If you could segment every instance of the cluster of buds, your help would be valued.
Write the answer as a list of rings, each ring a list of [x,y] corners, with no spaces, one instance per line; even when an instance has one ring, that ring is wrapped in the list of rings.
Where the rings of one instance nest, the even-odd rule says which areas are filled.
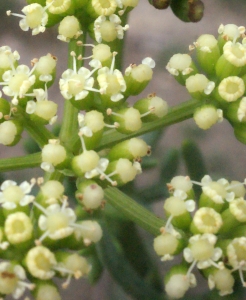
[[[30,183],[24,181],[18,186],[16,182],[9,180],[4,181],[0,187],[1,218],[0,253],[1,257],[0,270],[0,291],[1,295],[12,295],[14,299],[19,299],[28,288],[35,295],[36,299],[43,299],[43,293],[49,292],[51,299],[61,299],[57,288],[53,281],[56,276],[64,278],[62,288],[67,288],[72,278],[78,279],[89,274],[91,269],[91,265],[85,257],[81,255],[81,250],[87,247],[87,256],[92,250],[92,245],[100,240],[102,236],[102,230],[98,222],[91,220],[82,219],[78,220],[74,210],[69,207],[68,200],[64,193],[64,187],[59,181],[53,180],[49,180],[44,183],[42,177],[37,180],[32,179]],[[30,194],[36,182],[39,186],[40,191],[36,197]]]
[[[241,26],[239,27],[233,24],[220,25],[217,38],[210,34],[202,34],[189,48],[190,51],[196,50],[196,54],[197,66],[194,62],[189,54],[175,54],[168,63],[166,68],[175,78],[179,83],[185,86],[192,98],[199,100],[202,104],[200,108],[195,111],[194,116],[194,120],[199,127],[206,130],[216,123],[222,121],[224,116],[228,120],[233,127],[236,138],[241,142],[246,143],[246,124],[246,107],[245,77],[246,59],[245,28]],[[201,74],[199,70],[204,71]]]
[[[233,293],[234,282],[239,278],[243,287],[246,286],[244,275],[246,260],[246,240],[245,236],[246,224],[246,200],[244,199],[246,191],[244,187],[246,180],[242,183],[237,181],[229,181],[223,178],[215,181],[208,174],[202,178],[201,182],[192,181],[188,176],[175,176],[167,186],[171,196],[164,201],[164,211],[167,220],[164,227],[160,229],[161,234],[154,239],[154,248],[156,252],[161,258],[162,261],[172,260],[177,255],[182,255],[184,261],[179,265],[173,266],[166,275],[164,280],[166,293],[172,298],[177,299],[182,298],[189,289],[196,286],[196,278],[193,272],[195,266],[207,280],[210,289],[216,288],[221,296],[227,295]],[[199,199],[195,200],[195,194],[193,188],[193,184],[201,186]]]
[[[37,181],[40,189],[36,196],[30,195],[35,179],[30,183],[24,182],[18,186],[14,181],[6,180],[0,186],[1,219],[0,238],[0,257],[4,260],[0,264],[0,295],[11,295],[15,299],[20,299],[26,288],[31,290],[36,299],[43,299],[43,294],[48,294],[50,299],[61,299],[58,290],[53,281],[54,277],[67,277],[62,285],[65,289],[72,278],[77,279],[89,273],[92,266],[81,253],[85,252],[93,262],[94,249],[92,245],[102,238],[102,230],[98,222],[92,218],[105,206],[104,189],[110,186],[121,186],[133,180],[141,171],[142,157],[150,154],[151,150],[143,139],[127,137],[141,129],[143,123],[158,120],[168,113],[168,104],[154,93],[138,100],[133,104],[127,102],[129,97],[139,95],[151,81],[155,64],[154,60],[147,56],[140,64],[130,64],[123,73],[118,67],[117,56],[119,39],[123,39],[125,31],[129,28],[128,24],[122,24],[121,16],[126,14],[137,5],[138,0],[91,0],[87,1],[57,0],[46,0],[35,1],[29,0],[27,5],[22,10],[23,15],[8,11],[7,15],[20,17],[20,28],[25,31],[31,30],[33,35],[44,32],[47,28],[59,23],[57,39],[71,45],[69,68],[62,73],[59,82],[60,91],[65,100],[76,113],[78,117],[74,119],[73,145],[66,139],[50,134],[35,139],[41,149],[39,156],[40,166],[46,173],[46,182]],[[53,124],[57,119],[57,104],[48,98],[48,90],[55,81],[57,58],[50,54],[31,61],[31,68],[19,63],[21,57],[17,51],[12,51],[9,46],[0,47],[0,145],[13,146],[19,142],[22,132],[25,128],[29,133],[48,131],[44,126]],[[79,203],[76,209],[70,208],[62,182],[63,175],[75,178],[76,184],[75,197]],[[103,136],[117,132],[125,134],[127,138],[108,149],[98,150]],[[84,44],[84,32],[89,32],[95,44]],[[91,50],[91,56],[84,57],[85,46]],[[48,179],[54,174],[58,174],[59,180]],[[34,139],[39,134],[33,134]],[[83,62],[88,62],[86,67]]]

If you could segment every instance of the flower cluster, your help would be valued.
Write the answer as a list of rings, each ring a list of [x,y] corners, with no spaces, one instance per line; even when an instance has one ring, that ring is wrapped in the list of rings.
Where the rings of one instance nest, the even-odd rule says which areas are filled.
[[[47,289],[52,288],[57,295],[55,299],[60,299],[59,293],[52,280],[55,276],[64,277],[63,289],[67,287],[72,278],[78,279],[88,274],[91,270],[91,266],[87,259],[77,251],[86,248],[89,252],[93,251],[91,245],[99,241],[102,236],[102,230],[98,222],[94,220],[78,220],[74,210],[68,206],[67,198],[64,194],[64,187],[59,181],[53,180],[49,180],[42,184],[43,179],[39,178],[38,183],[41,190],[36,197],[30,195],[33,187],[36,183],[34,179],[29,183],[25,181],[18,186],[16,182],[8,180],[3,182],[0,187],[0,201],[2,205],[1,212],[1,241],[0,245],[1,253],[1,259],[5,260],[0,263],[0,294],[5,295],[12,294],[14,299],[19,299],[27,288],[37,294],[41,293],[44,280]],[[86,191],[88,198],[96,198],[94,190],[90,196],[90,191]]]
[[[244,276],[246,257],[246,242],[245,233],[246,217],[245,213],[246,205],[245,195],[246,191],[244,187],[246,181],[242,182],[234,181],[230,182],[224,178],[214,181],[208,174],[202,178],[201,182],[192,181],[188,176],[175,176],[168,185],[170,197],[165,200],[164,205],[164,210],[167,220],[165,226],[160,229],[161,234],[154,239],[154,248],[157,254],[162,257],[161,261],[172,260],[174,256],[179,254],[183,256],[183,262],[181,265],[172,267],[165,277],[165,290],[170,297],[176,299],[182,298],[189,288],[196,286],[196,278],[192,271],[196,267],[208,281],[208,285],[210,289],[216,288],[221,296],[227,295],[233,293],[233,286],[238,274],[242,285],[246,287]],[[195,202],[193,187],[194,184],[201,187],[199,199]]]
[[[245,85],[246,51],[245,40],[245,27],[232,24],[220,25],[217,39],[214,35],[208,34],[202,34],[188,49],[196,52],[197,66],[193,61],[191,56],[187,54],[176,54],[172,56],[166,67],[179,83],[185,86],[192,98],[197,99],[202,105],[194,112],[194,119],[197,125],[204,130],[208,129],[217,122],[221,122],[224,116],[228,120],[233,127],[236,138],[245,144],[245,113],[245,100],[246,102]],[[204,74],[200,73],[201,69]]]
[[[51,299],[61,299],[53,279],[57,277],[66,277],[62,287],[66,288],[73,277],[77,279],[88,274],[97,258],[94,244],[102,238],[102,229],[96,217],[105,206],[104,191],[108,186],[121,186],[131,181],[142,171],[141,166],[142,158],[151,153],[151,149],[142,138],[129,137],[107,149],[99,146],[105,136],[119,132],[126,135],[135,134],[145,123],[157,120],[165,116],[168,111],[168,104],[154,93],[132,103],[127,98],[139,95],[151,81],[155,64],[154,60],[147,56],[139,65],[132,63],[123,72],[119,66],[118,51],[119,39],[123,39],[125,31],[129,29],[129,25],[124,23],[125,15],[137,5],[137,0],[91,0],[87,1],[51,0],[35,2],[31,0],[22,10],[23,15],[7,11],[7,15],[21,18],[19,25],[23,31],[31,30],[33,35],[42,33],[48,28],[59,23],[57,36],[58,40],[69,44],[70,53],[68,69],[63,72],[59,80],[60,92],[73,115],[65,118],[70,125],[62,124],[60,134],[56,135],[49,131],[44,125],[52,125],[57,119],[58,104],[49,98],[49,89],[55,81],[57,58],[49,53],[39,58],[32,58],[31,67],[20,63],[20,54],[7,46],[0,47],[0,143],[6,146],[14,146],[20,141],[23,130],[27,131],[38,144],[40,151],[36,156],[38,164],[46,173],[45,181],[38,179],[39,193],[31,196],[32,188],[36,183],[34,179],[29,183],[25,181],[19,185],[11,180],[4,180],[0,186],[1,221],[0,238],[0,257],[4,260],[0,264],[0,295],[12,295],[16,300],[22,296],[26,288],[32,292],[36,299],[43,299],[43,294],[48,293]],[[78,205],[76,209],[71,207],[63,185],[64,175],[73,178],[76,183],[75,196]],[[84,32],[88,32],[95,44],[85,44]],[[87,57],[83,56],[87,49],[92,53]],[[90,264],[86,257],[90,256]]]

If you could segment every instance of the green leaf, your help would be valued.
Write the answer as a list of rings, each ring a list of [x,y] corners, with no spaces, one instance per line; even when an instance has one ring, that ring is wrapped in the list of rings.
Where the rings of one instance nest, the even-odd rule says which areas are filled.
[[[152,287],[149,283],[145,281],[141,278],[130,264],[123,254],[122,249],[115,239],[110,235],[106,228],[106,226],[102,226],[104,234],[101,240],[97,245],[98,254],[102,262],[107,268],[111,275],[122,288],[135,299],[148,300],[153,299],[157,300],[161,300],[165,299],[164,294],[160,293]]]

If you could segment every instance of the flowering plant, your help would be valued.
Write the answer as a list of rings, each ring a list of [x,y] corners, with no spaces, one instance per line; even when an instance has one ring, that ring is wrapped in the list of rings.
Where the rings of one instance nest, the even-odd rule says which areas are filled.
[[[71,280],[86,277],[93,284],[99,281],[105,267],[124,291],[135,299],[189,299],[189,294],[196,285],[199,273],[207,284],[207,290],[216,290],[215,294],[220,296],[239,295],[245,286],[246,254],[246,220],[245,179],[238,181],[207,175],[201,152],[195,143],[189,140],[184,143],[182,150],[187,169],[186,175],[178,175],[179,151],[171,150],[160,163],[160,175],[154,184],[147,187],[138,187],[134,180],[144,171],[158,165],[156,159],[151,158],[151,150],[155,150],[162,128],[192,118],[201,132],[226,119],[233,128],[236,140],[246,144],[246,48],[245,27],[232,24],[219,25],[217,35],[205,33],[189,44],[185,53],[178,53],[171,56],[166,66],[167,70],[179,84],[185,87],[191,99],[172,107],[156,93],[144,94],[146,88],[151,81],[156,63],[150,56],[141,59],[139,64],[132,63],[126,68],[122,68],[123,48],[126,33],[130,28],[127,20],[128,14],[138,6],[138,0],[27,0],[21,14],[7,10],[7,16],[20,18],[19,25],[21,30],[30,31],[32,35],[40,35],[54,27],[58,41],[68,46],[68,66],[56,77],[59,61],[54,53],[31,59],[31,67],[22,63],[20,52],[7,45],[0,46],[0,143],[3,150],[21,143],[23,131],[28,134],[25,155],[0,159],[1,182],[0,189],[0,293],[3,298],[8,295],[17,300],[29,293],[35,299],[63,299],[62,289],[69,288]],[[165,9],[169,6],[176,17],[184,22],[198,22],[203,17],[204,5],[201,0],[148,0],[156,9]],[[166,261],[173,261],[173,265],[166,270],[163,279],[143,235],[139,231],[136,224],[151,234],[151,244],[165,269]],[[36,167],[42,172],[41,176],[17,182],[9,178],[9,171],[30,169]],[[164,198],[164,217],[157,217],[150,207],[153,202]],[[57,85],[59,92],[56,101],[51,100],[51,89]],[[57,109],[63,105],[62,118]],[[56,278],[62,278],[61,284],[57,284]],[[78,296],[83,298],[82,289]]]

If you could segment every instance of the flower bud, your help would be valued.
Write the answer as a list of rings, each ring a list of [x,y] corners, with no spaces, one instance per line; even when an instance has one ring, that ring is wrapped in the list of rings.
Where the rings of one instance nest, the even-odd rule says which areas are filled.
[[[54,167],[59,168],[64,168],[68,165],[69,161],[69,157],[68,156],[65,148],[61,145],[60,144],[59,140],[49,140],[49,144],[48,144],[43,147],[41,157],[42,155],[42,161],[41,168],[48,172],[52,172],[54,171]]]
[[[109,46],[105,44],[99,44],[94,46],[92,50],[93,59],[99,60],[101,62],[102,66],[110,67],[112,60],[112,54],[111,50]]]
[[[214,287],[215,288],[219,291],[219,295],[222,296],[223,296],[234,293],[233,292],[233,288],[235,281],[235,280],[231,273],[232,273],[231,270],[227,269],[228,268],[219,269],[213,268],[209,273],[208,280],[208,284],[211,291]]]
[[[186,84],[185,84],[188,91],[192,97],[193,98],[200,100],[202,100],[209,96],[213,90],[215,86],[215,83],[209,80],[205,75],[201,74],[196,74],[191,76],[186,79]]]
[[[217,108],[211,105],[205,105],[207,106],[203,106],[197,109],[194,114],[194,119],[198,127],[205,130],[209,129],[210,127],[218,122],[222,122],[223,118],[223,111],[220,109],[215,109]]]
[[[244,33],[245,31],[245,27],[241,26],[238,26],[234,24],[227,24],[225,25],[221,24],[218,29],[219,36],[218,37],[218,43],[222,53],[223,47],[227,41],[231,41],[235,43]]]
[[[137,160],[149,154],[150,154],[150,146],[147,145],[145,141],[139,138],[133,138],[128,140],[127,140],[117,144],[111,148],[110,152],[109,152],[108,156],[111,161],[116,160],[120,158],[126,158],[130,160]]]
[[[59,27],[58,28],[58,32],[59,34],[57,38],[62,41],[67,42],[68,42],[72,39],[77,39],[82,33],[80,24],[77,18],[73,16],[66,16],[60,23]]]
[[[35,122],[41,124],[45,125],[49,123],[49,124],[53,124],[56,121],[57,117],[57,110],[58,106],[55,102],[48,100],[36,101],[36,102],[31,100],[27,102],[26,111],[30,116],[30,119]]]
[[[102,237],[103,233],[101,227],[98,222],[89,220],[85,220],[87,221],[81,221],[77,223],[82,226],[75,228],[74,234],[77,241],[83,240],[84,244],[87,246],[91,244],[93,241],[93,243],[97,243]]]
[[[184,240],[182,239],[180,234],[176,231],[176,234],[168,232],[164,228],[164,232],[160,235],[155,238],[153,246],[155,251],[157,255],[162,256],[161,260],[164,261],[173,259],[173,255],[179,254],[183,249],[184,247]]]
[[[188,267],[184,265],[177,265],[175,266],[174,266],[169,270],[165,276],[164,280],[165,286],[165,291],[170,298],[175,299],[179,299],[183,297],[190,287],[195,287],[196,285],[196,280],[194,275],[192,274],[187,275],[188,269]]]
[[[81,180],[76,184],[77,186],[78,191],[77,189],[75,196],[79,203],[83,205],[86,209],[90,210],[91,209],[96,209],[100,207],[101,206],[104,199],[104,192],[103,190],[95,181],[91,180]]]
[[[130,95],[137,95],[141,93],[143,91],[150,81],[152,79],[153,73],[152,69],[156,66],[154,60],[149,57],[148,57],[142,60],[142,64],[138,65],[132,64],[125,70],[125,74],[124,78],[126,83],[126,87],[125,96],[127,97]]]
[[[36,77],[35,88],[39,88],[43,87],[45,81],[46,84],[47,82],[47,87],[51,86],[55,79],[56,74],[56,70],[57,58],[49,53],[47,55],[43,56],[38,59],[35,59],[31,62],[36,65],[35,66],[34,73]]]
[[[171,197],[170,197],[165,200],[163,208],[167,218],[172,217],[171,222],[172,220],[172,225],[184,230],[188,228],[190,228],[189,227],[191,223],[191,218],[190,214],[187,210],[187,207],[185,201],[179,197],[173,196]]]
[[[180,53],[172,56],[167,65],[166,68],[170,74],[174,76],[174,77],[181,85],[185,85],[186,79],[192,75],[196,74],[197,73],[197,69],[190,56],[191,55],[185,54],[180,54]]]
[[[62,300],[62,299],[59,293],[58,288],[54,285],[53,281],[43,280],[39,280],[41,281],[36,281],[36,287],[33,293],[35,297],[36,300],[44,300],[42,299],[51,300]]]
[[[72,159],[71,166],[73,170],[78,177],[80,177],[84,176],[85,173],[90,171],[96,168],[98,164],[99,160],[99,156],[95,151],[91,150],[87,151],[85,151],[81,154],[76,156]]]
[[[139,111],[136,109],[132,107],[128,108],[125,108],[115,112],[110,111],[109,114],[113,115],[111,117],[113,121],[119,123],[119,127],[115,128],[120,132],[127,134],[132,133],[138,130],[142,127],[141,115]]]
[[[220,56],[220,52],[216,38],[212,35],[208,34],[204,34],[199,37],[195,43],[197,58],[198,61],[203,70],[207,73],[211,75],[215,74],[215,66]]]
[[[155,96],[155,94],[149,94],[147,98],[141,99],[136,102],[133,107],[137,109],[143,116],[142,115],[142,120],[143,122],[147,122],[154,121],[165,116],[168,112],[168,105],[166,101],[159,97]],[[149,114],[146,113],[150,112],[149,113]]]
[[[116,181],[118,186],[123,185],[135,179],[136,175],[141,172],[141,167],[139,163],[137,162],[132,163],[132,162],[125,158],[120,158],[120,159],[116,161],[110,162],[108,167],[107,170],[107,174],[111,179]]]
[[[17,120],[7,120],[9,121],[5,121],[0,124],[0,144],[2,144],[8,146],[12,146],[16,145],[19,141],[21,137],[21,134],[23,130],[23,127],[21,123]]]

